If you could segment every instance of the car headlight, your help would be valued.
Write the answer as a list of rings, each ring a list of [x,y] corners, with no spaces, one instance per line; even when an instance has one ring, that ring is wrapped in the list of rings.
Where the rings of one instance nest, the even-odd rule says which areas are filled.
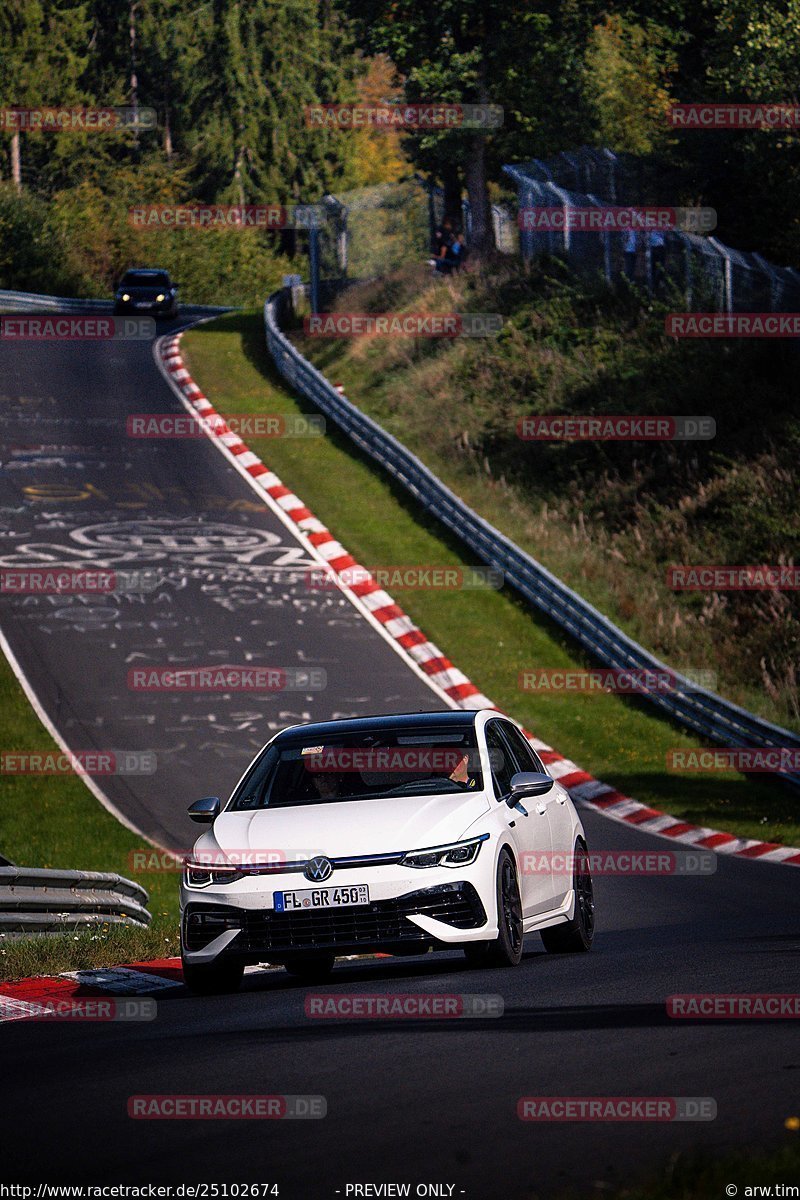
[[[165,299],[165,294],[161,293],[159,294],[158,294],[156,298],[156,302],[163,302]]]
[[[184,879],[186,884],[191,887],[200,887],[212,884],[227,884],[243,878],[243,872],[237,867],[232,864],[211,864],[204,862],[197,862],[189,860],[184,865]]]
[[[411,851],[404,855],[400,865],[416,868],[428,868],[441,866],[455,868],[471,865],[476,860],[482,844],[488,839],[489,834],[484,834],[468,840],[415,851]]]
[[[121,297],[122,301],[126,302],[130,300],[130,295],[127,293],[123,293]]]

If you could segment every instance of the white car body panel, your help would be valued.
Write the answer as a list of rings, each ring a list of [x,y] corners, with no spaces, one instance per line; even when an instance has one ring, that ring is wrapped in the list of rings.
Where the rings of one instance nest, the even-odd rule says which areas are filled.
[[[408,913],[403,916],[442,947],[492,940],[498,936],[497,863],[504,848],[510,850],[517,868],[525,933],[572,919],[574,904],[571,873],[555,874],[540,867],[556,851],[569,858],[578,838],[584,839],[582,824],[566,790],[557,782],[542,796],[526,798],[512,807],[496,795],[484,733],[488,721],[514,722],[491,710],[469,714],[474,721],[482,766],[484,789],[471,792],[413,795],[317,803],[243,811],[223,811],[195,845],[195,857],[243,862],[302,862],[321,854],[330,859],[388,855],[421,850],[488,835],[475,860],[469,866],[416,868],[397,862],[365,866],[336,866],[324,887],[368,884],[370,903],[396,899],[413,892],[458,882],[474,886],[486,915],[486,922],[474,928],[456,927],[422,913]],[[299,866],[278,873],[249,874],[229,882],[190,886],[183,877],[180,906],[215,905],[253,913],[274,911],[274,892],[315,888]],[[200,949],[182,949],[186,962],[210,963],[222,952],[235,952],[238,931],[230,928]],[[272,961],[268,953],[259,961]]]

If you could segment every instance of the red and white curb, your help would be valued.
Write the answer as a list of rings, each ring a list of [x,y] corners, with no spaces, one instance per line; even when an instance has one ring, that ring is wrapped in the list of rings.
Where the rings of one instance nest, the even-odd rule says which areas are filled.
[[[132,997],[152,997],[175,991],[183,986],[182,964],[179,956],[104,968],[97,968],[63,973],[56,976],[27,978],[19,981],[0,983],[0,1023],[22,1020],[51,1020],[81,1018],[87,1002],[98,999]],[[245,977],[281,972],[281,967],[258,964],[245,967]],[[346,955],[341,961],[374,960],[392,957],[383,953]]]
[[[453,706],[471,710],[497,707],[441,652],[305,505],[229,427],[191,377],[179,352],[181,333],[157,343],[162,371],[187,409],[202,418],[208,432],[246,473],[284,522],[289,518],[319,560],[337,574],[340,588],[389,637],[411,665]],[[527,736],[554,777],[568,790],[573,800],[592,808],[610,818],[669,840],[747,859],[800,866],[800,849],[740,837],[685,822],[633,800],[597,779],[526,730]],[[342,582],[340,573],[354,569],[360,582],[349,587]]]
[[[126,997],[149,996],[183,986],[180,958],[169,958],[111,968],[100,968],[70,972],[51,977],[32,978],[0,984],[0,1023],[18,1020],[48,1019],[55,1013],[59,1017],[69,1019],[70,1010],[79,1016],[84,1002],[103,997]]]

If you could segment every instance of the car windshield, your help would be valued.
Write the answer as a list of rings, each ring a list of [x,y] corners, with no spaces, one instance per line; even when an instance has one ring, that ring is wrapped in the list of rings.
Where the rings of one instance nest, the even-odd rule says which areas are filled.
[[[125,273],[121,282],[121,286],[134,287],[155,287],[163,289],[170,286],[169,276],[166,272],[151,270],[153,271],[129,271]]]
[[[408,729],[363,731],[319,739],[309,736],[292,738],[269,747],[255,762],[236,791],[228,810],[235,811],[416,795],[423,796],[479,790],[483,786],[474,728],[455,729],[451,728],[430,728],[417,732]]]

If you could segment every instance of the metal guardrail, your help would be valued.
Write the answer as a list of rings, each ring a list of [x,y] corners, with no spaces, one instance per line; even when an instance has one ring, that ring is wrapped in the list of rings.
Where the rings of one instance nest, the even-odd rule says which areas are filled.
[[[287,298],[285,291],[278,291],[265,302],[264,316],[267,345],[278,371],[299,392],[314,403],[370,457],[380,465],[466,545],[484,563],[503,572],[505,579],[527,600],[553,620],[604,666],[620,670],[646,670],[671,673],[674,689],[640,694],[665,714],[687,728],[725,746],[748,747],[800,748],[800,737],[753,714],[703,688],[661,662],[462,501],[435,476],[417,457],[345,398],[297,349],[281,330],[281,323]],[[800,790],[800,771],[775,771],[781,780]]]
[[[152,919],[145,906],[149,896],[141,886],[114,873],[87,872],[75,870],[54,870],[13,866],[0,866],[0,934],[34,934],[60,932],[109,924],[131,923],[146,927]]]
[[[113,307],[113,302],[109,300],[66,298],[7,290],[0,290],[0,308],[7,307],[13,307],[21,311],[52,311],[56,312],[111,311]]]
[[[69,313],[100,312],[113,313],[113,300],[87,299],[47,295],[0,289],[0,312],[4,309],[12,309],[16,311],[49,312]],[[228,307],[190,304],[181,304],[179,308],[189,313],[205,313],[216,314],[232,310]]]

